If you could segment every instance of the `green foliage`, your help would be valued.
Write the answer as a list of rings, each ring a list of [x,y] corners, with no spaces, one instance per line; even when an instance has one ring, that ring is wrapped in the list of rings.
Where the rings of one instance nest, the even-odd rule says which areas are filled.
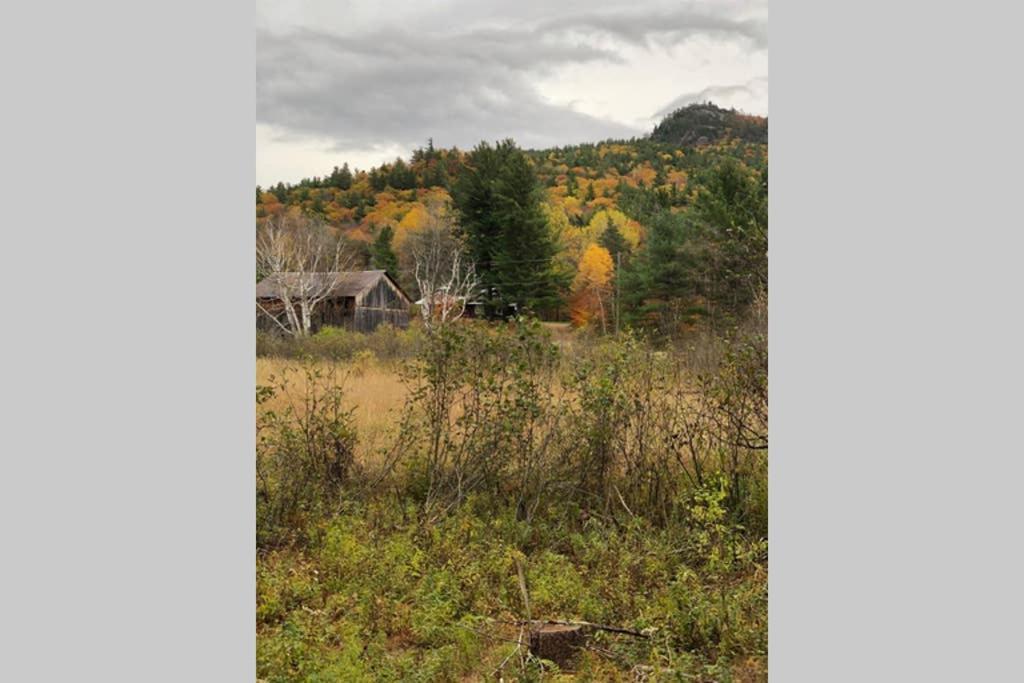
[[[706,311],[699,297],[703,278],[700,245],[697,239],[697,228],[687,215],[661,211],[654,215],[648,225],[648,237],[643,249],[629,262],[622,275],[623,305],[626,319],[636,326],[656,329],[666,335],[678,335],[684,332],[687,325],[694,323],[698,316]]]
[[[420,351],[424,342],[422,329],[416,325],[401,329],[383,323],[369,333],[327,326],[320,329],[317,333],[305,338],[286,337],[266,332],[257,332],[257,356],[276,357],[299,359],[310,357],[340,361],[354,359],[360,354],[368,353],[380,361],[392,362],[412,358]]]
[[[568,283],[554,268],[553,259],[557,250],[557,240],[541,208],[542,191],[531,162],[512,140],[504,140],[493,147],[481,142],[467,158],[452,188],[452,197],[460,215],[460,231],[465,236],[470,258],[475,264],[483,285],[489,293],[490,310],[500,312],[514,305],[521,313],[555,306]]]
[[[370,247],[370,263],[372,268],[386,271],[393,277],[397,277],[398,273],[398,258],[392,247],[392,243],[394,235],[394,229],[389,225],[385,225],[380,231]]]
[[[416,188],[417,180],[414,172],[401,158],[397,158],[391,168],[387,178],[387,184],[396,189],[405,190]]]
[[[646,217],[648,232],[646,242],[622,276],[625,318],[635,326],[656,330],[667,336],[682,336],[701,320],[708,319],[717,329],[730,327],[747,314],[756,297],[767,288],[767,176],[730,157],[726,157],[698,172],[698,188],[690,206],[678,212],[658,206],[638,205],[637,210]]]
[[[384,680],[456,681],[467,675],[486,676],[513,650],[517,629],[509,624],[523,613],[513,559],[522,535],[513,510],[470,504],[432,524],[410,509],[400,512],[375,504],[334,517],[321,537],[304,548],[276,552],[261,558],[257,575],[258,676],[270,680]],[[586,653],[578,670],[590,672],[591,680],[615,680],[638,663],[698,676],[714,671],[714,679],[728,680],[733,663],[751,658],[762,662],[766,654],[767,584],[764,543],[746,541],[741,530],[726,524],[713,487],[694,493],[692,520],[662,531],[640,521],[623,525],[592,520],[580,526],[549,509],[537,520],[535,545],[524,557],[534,617],[612,623],[649,632],[650,641],[596,633],[592,641],[615,658]],[[505,676],[522,680],[547,680],[534,660],[523,671],[515,658],[506,667]]]
[[[628,262],[628,257],[630,253],[630,245],[612,219],[609,217],[607,226],[598,239],[598,244],[606,249],[612,257],[613,263],[619,264],[620,254],[622,258],[622,262]]]
[[[706,269],[709,273],[706,296],[734,316],[750,305],[756,295],[767,288],[768,191],[766,174],[752,170],[735,159],[725,158],[718,164],[702,173],[700,188],[693,203],[692,213],[702,226],[702,235],[706,241]]]
[[[336,165],[326,182],[342,190],[347,190],[351,187],[353,180],[353,176],[346,162],[340,169]]]

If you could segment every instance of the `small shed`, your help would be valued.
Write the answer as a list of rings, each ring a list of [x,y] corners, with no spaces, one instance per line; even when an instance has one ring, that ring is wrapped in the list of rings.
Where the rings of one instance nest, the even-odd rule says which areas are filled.
[[[432,307],[438,316],[442,316],[442,310],[454,311],[461,309],[461,318],[473,318],[482,317],[484,304],[481,301],[471,300],[464,296],[450,296],[445,292],[441,291],[436,293],[433,298]],[[423,297],[414,302],[416,306],[421,307],[427,303],[427,299]]]
[[[409,325],[411,300],[393,278],[382,270],[369,270],[331,273],[273,273],[256,284],[256,298],[264,312],[259,312],[257,325],[261,329],[279,329],[277,324],[267,318],[267,312],[284,320],[283,291],[294,291],[296,283],[300,277],[319,278],[321,283],[328,282],[333,284],[328,295],[314,309],[312,319],[312,332],[325,326],[342,327],[363,332],[372,332],[379,324],[386,323],[403,328]]]

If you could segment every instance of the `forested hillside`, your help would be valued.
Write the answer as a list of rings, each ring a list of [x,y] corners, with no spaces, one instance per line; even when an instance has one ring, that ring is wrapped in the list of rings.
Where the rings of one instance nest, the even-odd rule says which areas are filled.
[[[689,105],[674,111],[655,127],[650,139],[660,142],[679,145],[705,144],[725,139],[734,138],[747,142],[767,144],[767,118],[749,115],[719,107],[711,103]]]
[[[767,120],[703,104],[686,107],[667,116],[648,137],[538,150],[518,150],[510,140],[493,146],[482,142],[474,151],[435,148],[431,141],[407,158],[366,170],[354,170],[344,163],[324,176],[257,190],[257,220],[292,212],[317,217],[333,227],[358,253],[357,264],[391,270],[409,293],[417,295],[409,239],[443,214],[462,230],[486,285],[503,287],[509,299],[528,304],[543,317],[605,328],[620,324],[654,327],[671,332],[703,320],[726,323],[765,287],[767,275]],[[500,213],[512,205],[523,209],[517,216]],[[506,236],[502,226],[517,226]]]

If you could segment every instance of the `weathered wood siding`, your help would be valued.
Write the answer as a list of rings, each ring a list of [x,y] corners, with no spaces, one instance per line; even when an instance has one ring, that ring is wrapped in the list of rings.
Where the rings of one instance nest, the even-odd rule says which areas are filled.
[[[394,285],[387,277],[381,277],[376,284],[356,298],[353,325],[356,330],[367,332],[374,330],[380,324],[387,323],[396,327],[405,328],[409,323],[409,301]]]
[[[354,297],[336,297],[322,302],[315,307],[311,319],[311,325],[313,334],[324,326],[341,327],[351,327],[354,314]],[[281,331],[281,327],[268,317],[269,312],[287,327],[287,317],[283,304],[280,300],[264,299],[260,301],[265,312],[257,308],[257,330],[276,332]]]
[[[314,330],[324,326],[341,327],[348,326],[353,316],[354,301],[353,297],[340,297],[324,300],[317,308],[316,313],[313,317]]]
[[[257,300],[262,306],[265,311],[260,309],[260,306],[257,306],[256,316],[257,330],[272,332],[278,332],[281,328],[268,316],[268,312],[283,323],[286,319],[286,315],[284,311],[284,307],[281,301],[270,299]]]
[[[410,302],[388,277],[382,275],[373,286],[357,296],[337,296],[322,301],[314,310],[311,322],[314,333],[325,326],[343,327],[369,333],[384,322],[400,328],[408,327],[410,320]],[[284,323],[286,319],[283,303],[274,299],[259,299],[265,309]],[[257,329],[269,331],[280,331],[279,327],[258,308],[257,315]]]

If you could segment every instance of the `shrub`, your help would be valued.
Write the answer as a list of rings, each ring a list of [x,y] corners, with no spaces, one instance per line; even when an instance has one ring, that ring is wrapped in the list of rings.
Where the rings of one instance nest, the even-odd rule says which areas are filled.
[[[353,359],[361,353],[372,353],[375,357],[389,362],[412,358],[422,350],[423,334],[419,325],[412,325],[404,330],[383,323],[370,333],[357,332],[346,328],[324,327],[311,336],[302,338],[286,337],[276,333],[257,331],[257,355],[300,359],[310,357],[339,361]]]
[[[426,341],[418,363],[408,368],[406,378],[411,387],[408,407],[408,427],[420,434],[409,462],[410,484],[423,498],[426,509],[462,501],[473,491],[486,491],[516,505],[522,515],[526,515],[544,488],[544,476],[558,422],[550,386],[557,350],[538,323],[520,321],[501,329],[473,323],[443,326]]]
[[[291,402],[283,411],[261,410],[257,426],[257,539],[266,545],[284,541],[286,536],[301,533],[307,523],[329,514],[340,498],[348,481],[356,440],[351,411],[343,407],[343,390],[337,380],[336,371],[306,363],[297,368],[286,369],[282,377],[271,377],[271,385],[257,388],[257,402],[264,403],[279,392],[288,396]],[[298,388],[294,382],[294,375],[299,375]]]

